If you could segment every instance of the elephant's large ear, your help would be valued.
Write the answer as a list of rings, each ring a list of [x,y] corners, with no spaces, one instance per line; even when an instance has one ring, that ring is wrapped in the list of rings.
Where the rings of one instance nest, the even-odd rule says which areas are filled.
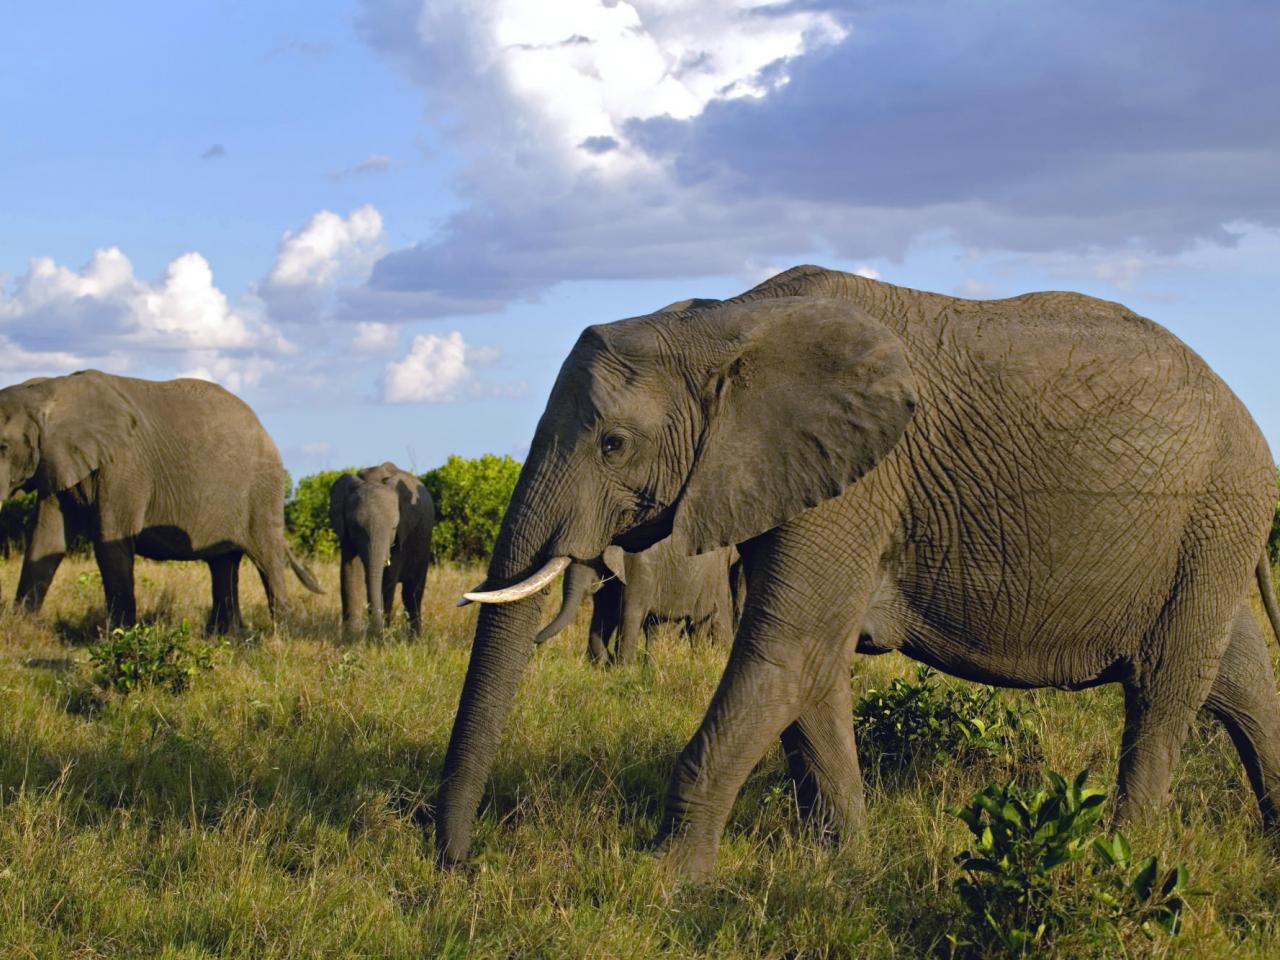
[[[112,460],[121,449],[134,442],[134,434],[142,417],[139,409],[107,376],[95,371],[84,371],[60,378],[52,378],[35,384],[36,388],[47,391],[47,399],[43,405],[38,473],[40,488],[51,492],[69,489]]]
[[[689,554],[738,543],[781,525],[803,511],[837,495],[870,470],[895,446],[913,415],[916,404],[915,382],[901,341],[885,325],[848,302],[826,299],[788,298],[725,306],[705,313],[706,333],[724,347],[708,378],[702,396],[705,422],[690,472],[672,518],[675,547]]]
[[[351,491],[360,481],[353,474],[344,473],[335,480],[331,486],[329,493],[329,514],[330,524],[341,544],[344,538],[345,516],[344,504]]]
[[[624,585],[626,584],[625,551],[616,545],[610,545],[603,550],[602,557],[603,563],[613,575]]]

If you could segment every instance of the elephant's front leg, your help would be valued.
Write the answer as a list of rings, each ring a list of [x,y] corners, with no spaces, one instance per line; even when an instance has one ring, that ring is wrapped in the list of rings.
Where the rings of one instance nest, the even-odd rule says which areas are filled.
[[[34,611],[39,609],[49,588],[53,577],[65,554],[67,545],[65,517],[56,496],[45,496],[38,499],[35,525],[23,560],[17,592],[17,602],[28,610]]]
[[[358,632],[363,628],[368,600],[365,591],[365,575],[363,562],[354,548],[344,543],[341,548],[340,571],[340,591],[342,611],[342,622],[345,631]]]
[[[819,838],[835,842],[861,831],[865,821],[865,799],[854,730],[852,693],[848,669],[839,671],[827,694],[815,699],[780,736],[802,815]]]
[[[113,626],[132,626],[136,621],[136,607],[133,572],[134,564],[134,546],[131,539],[108,541],[99,539],[94,542],[94,552],[102,578],[109,623]]]
[[[393,556],[383,571],[382,596],[383,613],[382,624],[384,628],[389,629],[392,621],[395,594],[396,588],[401,579],[401,563],[399,557]],[[402,601],[405,599],[402,590]]]
[[[699,729],[680,757],[671,776],[656,847],[682,874],[700,878],[712,869],[723,829],[742,784],[772,744],[782,736],[806,812],[828,820],[841,833],[859,826],[862,818],[861,780],[852,735],[852,719],[848,688],[852,645],[849,640],[864,611],[873,577],[869,557],[842,564],[835,557],[822,558],[826,571],[846,571],[818,584],[813,564],[796,565],[793,558],[806,553],[803,545],[789,544],[786,551],[775,550],[752,571],[748,604],[723,677]]]

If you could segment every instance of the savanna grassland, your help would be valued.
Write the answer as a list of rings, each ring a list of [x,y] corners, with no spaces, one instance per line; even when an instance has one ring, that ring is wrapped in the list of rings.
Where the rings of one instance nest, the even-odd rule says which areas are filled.
[[[0,957],[645,957],[942,957],[962,915],[953,856],[969,844],[968,830],[947,811],[1010,771],[1004,762],[936,763],[872,784],[867,835],[834,852],[804,838],[776,751],[756,770],[734,810],[713,881],[700,887],[674,883],[640,848],[654,828],[669,766],[699,721],[714,688],[725,654],[667,637],[642,665],[600,672],[584,664],[585,620],[535,654],[511,716],[479,826],[472,870],[441,874],[423,837],[466,663],[475,608],[455,609],[454,598],[480,578],[476,570],[437,568],[429,579],[425,639],[409,643],[398,629],[379,642],[345,642],[337,629],[337,566],[313,563],[329,593],[314,597],[291,583],[292,612],[277,632],[269,631],[257,578],[243,571],[246,617],[260,630],[212,647],[211,661],[181,694],[153,687],[123,695],[95,684],[88,651],[104,615],[95,566],[87,558],[66,561],[41,615],[0,614]],[[1280,864],[1259,831],[1254,801],[1224,732],[1205,720],[1188,745],[1169,812],[1127,831],[1135,849],[1187,864],[1195,888],[1181,936],[1094,942],[1097,956],[1280,957]],[[1117,690],[1009,693],[1041,731],[1044,764],[1068,774],[1087,767],[1103,787],[1114,784],[1121,706]],[[208,605],[208,573],[199,564],[138,564],[141,614],[164,623],[202,623]],[[916,673],[914,664],[893,655],[860,661],[853,683],[858,693]],[[3,598],[13,597],[19,560],[0,565]]]

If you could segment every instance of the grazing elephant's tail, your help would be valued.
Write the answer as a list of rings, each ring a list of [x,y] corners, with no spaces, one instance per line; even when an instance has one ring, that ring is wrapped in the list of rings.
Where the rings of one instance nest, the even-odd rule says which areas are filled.
[[[290,566],[304,586],[313,593],[324,594],[323,590],[311,572],[294,554],[286,544],[286,554]]]
[[[1278,605],[1271,577],[1271,572],[1267,554],[1264,552],[1259,561],[1256,570],[1257,581],[1262,601],[1275,636],[1280,642],[1280,609]]]

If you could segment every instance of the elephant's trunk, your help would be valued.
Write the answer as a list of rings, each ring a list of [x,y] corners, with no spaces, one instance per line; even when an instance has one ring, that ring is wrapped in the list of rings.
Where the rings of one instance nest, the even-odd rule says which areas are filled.
[[[499,745],[503,724],[512,704],[521,676],[531,657],[541,614],[542,599],[540,590],[520,600],[501,604],[486,604],[480,609],[470,660],[444,764],[436,811],[437,855],[444,866],[456,864],[468,856],[477,809]],[[499,588],[525,580],[548,559],[546,553],[555,523],[556,509],[537,491],[554,489],[551,484],[538,484],[536,456],[527,461],[507,510],[491,560],[486,584]]]
[[[481,608],[474,645],[446,757],[438,800],[436,825],[438,857],[444,866],[464,861],[469,852],[474,821],[501,737],[502,727],[533,649],[532,638],[537,628],[541,604],[537,596],[509,604]]]
[[[561,609],[555,618],[535,638],[535,644],[541,644],[560,632],[573,621],[582,602],[596,577],[594,569],[586,563],[573,563],[566,571],[564,577]]]
[[[371,545],[364,559],[367,597],[370,621],[369,626],[374,631],[380,631],[384,624],[383,583],[384,574],[390,557],[390,541],[384,543],[380,542],[375,545]]]

